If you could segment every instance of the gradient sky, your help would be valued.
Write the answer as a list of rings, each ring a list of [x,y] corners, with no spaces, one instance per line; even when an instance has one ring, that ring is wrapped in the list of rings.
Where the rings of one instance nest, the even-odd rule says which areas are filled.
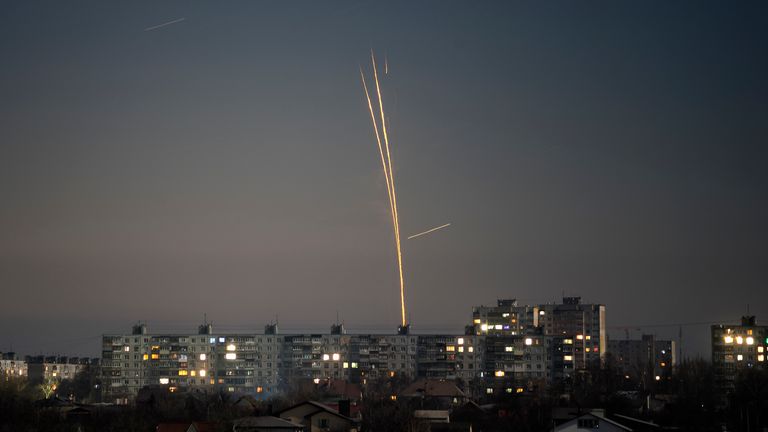
[[[391,330],[399,323],[399,298],[392,231],[384,182],[357,68],[367,65],[370,48],[389,61],[383,87],[393,142],[402,232],[409,235],[450,221],[449,228],[404,243],[406,294],[413,331],[459,331],[471,319],[471,306],[515,297],[526,303],[556,301],[563,293],[606,304],[611,335],[624,338],[623,326],[655,324],[734,321],[749,309],[763,324],[768,321],[768,9],[766,2],[385,2],[363,1],[325,2],[36,2],[0,1],[0,351],[98,355],[100,333],[129,331],[135,320],[146,320],[154,331],[193,331],[206,313],[220,331],[258,331],[278,314],[282,329],[325,331],[338,313],[352,331]],[[707,325],[684,326],[684,347],[689,354],[709,355]],[[677,335],[678,327],[644,328],[662,337]],[[181,18],[186,20],[150,31],[143,29]]]

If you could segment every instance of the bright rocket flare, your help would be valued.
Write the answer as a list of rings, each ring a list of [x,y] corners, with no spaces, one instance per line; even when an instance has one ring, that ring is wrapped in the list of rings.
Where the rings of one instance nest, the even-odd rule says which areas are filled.
[[[398,263],[400,287],[401,313],[401,321],[403,326],[407,325],[404,292],[403,261],[402,256],[399,225],[399,219],[394,179],[386,122],[377,70],[374,53],[371,50],[371,59],[376,87],[376,92],[381,124],[381,134],[380,134],[370,96],[362,69],[361,70],[361,77],[363,84],[369,109],[374,127],[381,160],[387,186],[392,216]],[[383,136],[384,147],[382,141],[381,136]],[[384,156],[386,152],[386,160]]]
[[[412,239],[420,236],[425,235],[430,233],[447,227],[451,225],[451,223],[447,223],[447,224],[442,225],[428,230],[420,233],[409,236],[407,239]]]

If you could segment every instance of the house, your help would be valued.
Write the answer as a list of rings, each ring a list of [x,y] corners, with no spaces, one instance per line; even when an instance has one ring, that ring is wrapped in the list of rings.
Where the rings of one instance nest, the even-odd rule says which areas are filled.
[[[427,379],[423,378],[416,381],[401,391],[399,397],[408,398],[420,399],[422,408],[444,409],[454,407],[464,403],[466,399],[465,393],[458,387],[454,381],[449,380]]]
[[[260,417],[247,417],[235,420],[233,427],[234,432],[304,432],[304,426],[287,420],[271,416],[262,416]]]
[[[214,424],[209,422],[169,422],[165,423],[160,423],[156,428],[156,432],[213,432],[215,429]]]
[[[602,410],[596,410],[581,415],[557,426],[552,429],[553,432],[562,432],[566,431],[583,432],[593,430],[603,432],[632,432],[634,429],[607,418],[602,415]]]
[[[280,418],[294,423],[304,425],[304,432],[357,432],[359,429],[358,422],[344,413],[343,414],[324,404],[314,401],[306,401],[293,406],[278,413]]]

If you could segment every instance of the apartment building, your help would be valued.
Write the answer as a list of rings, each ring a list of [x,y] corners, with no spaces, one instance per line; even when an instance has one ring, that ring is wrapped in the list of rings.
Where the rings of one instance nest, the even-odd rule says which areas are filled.
[[[671,340],[658,340],[652,335],[643,334],[640,340],[608,340],[608,351],[611,355],[613,366],[618,369],[619,373],[627,378],[642,382],[647,382],[651,380],[662,380],[668,378],[672,373],[677,361],[676,356],[676,343]]]
[[[768,326],[760,326],[756,324],[755,316],[744,316],[741,320],[741,325],[728,325],[720,324],[711,326],[712,344],[712,362],[715,374],[715,383],[721,406],[726,406],[729,396],[736,388],[736,382],[738,375],[742,372],[752,368],[764,370],[768,369],[766,365],[766,355],[768,355]]]

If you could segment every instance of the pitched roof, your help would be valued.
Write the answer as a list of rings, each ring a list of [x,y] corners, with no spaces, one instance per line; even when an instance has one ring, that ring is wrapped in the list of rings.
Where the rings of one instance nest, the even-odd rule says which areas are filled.
[[[214,424],[209,422],[169,422],[165,423],[160,423],[156,428],[156,432],[212,432],[214,429]]]
[[[260,428],[283,429],[292,429],[303,428],[303,425],[294,423],[287,420],[271,416],[262,416],[260,417],[246,417],[234,420],[234,424],[235,428],[239,427],[248,428]]]
[[[437,397],[465,397],[464,392],[456,386],[455,382],[446,380],[436,380],[423,378],[414,382],[401,392],[401,396],[412,397],[422,396]]]
[[[334,409],[326,405],[316,401],[312,401],[308,400],[295,405],[280,411],[277,415],[281,415],[287,412],[304,405],[310,405],[316,409],[308,415],[313,415],[319,412],[326,412],[352,422],[356,421],[355,419],[345,416],[340,413]]]

